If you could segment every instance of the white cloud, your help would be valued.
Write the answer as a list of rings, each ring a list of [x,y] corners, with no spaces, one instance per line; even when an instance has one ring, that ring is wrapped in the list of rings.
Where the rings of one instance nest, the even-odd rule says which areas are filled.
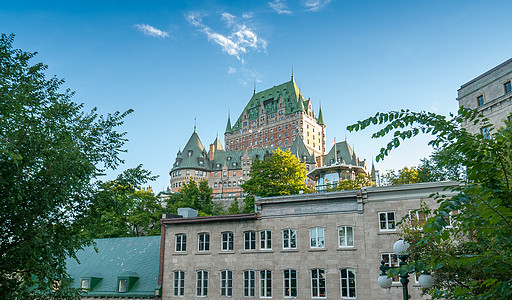
[[[169,34],[166,32],[156,28],[148,24],[135,24],[134,27],[136,28],[144,34],[148,36],[156,37],[161,38],[165,38],[169,37]]]
[[[206,34],[209,40],[221,46],[222,50],[230,55],[237,57],[242,63],[244,62],[240,55],[247,53],[250,50],[266,50],[267,42],[263,39],[259,38],[255,32],[244,24],[239,22],[237,17],[226,12],[221,14],[221,18],[230,32],[229,34],[225,35],[215,31],[211,28],[203,23],[202,18],[203,16],[195,12],[191,12],[186,17],[190,24],[199,28],[200,31]]]
[[[330,0],[306,0],[304,3],[304,5],[308,11],[315,12],[320,10],[326,6],[332,1]]]
[[[288,8],[286,2],[286,0],[275,0],[267,4],[275,11],[279,14],[289,14],[293,13]]]
[[[236,68],[233,67],[229,67],[228,70],[228,74],[233,74],[237,72]]]

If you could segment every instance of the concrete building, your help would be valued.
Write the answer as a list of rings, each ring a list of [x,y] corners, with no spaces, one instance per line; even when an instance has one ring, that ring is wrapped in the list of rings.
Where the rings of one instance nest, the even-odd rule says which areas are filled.
[[[380,261],[385,260],[388,265],[397,265],[397,259],[393,252],[393,244],[398,238],[397,222],[412,210],[420,208],[422,201],[433,207],[436,202],[429,198],[430,194],[443,191],[444,187],[455,186],[456,182],[438,182],[396,186],[364,188],[360,190],[264,198],[255,200],[255,214],[185,218],[163,218],[162,246],[159,282],[162,286],[162,299],[195,299],[199,297],[218,299],[270,298],[275,299],[400,299],[402,291],[401,286],[397,281],[389,290],[382,290],[377,283]],[[412,299],[423,299],[420,288],[412,277],[409,286]]]
[[[471,109],[475,109],[489,119],[489,123],[496,129],[504,125],[504,121],[511,118],[512,108],[512,88],[511,84],[512,78],[512,58],[462,85],[458,91],[458,96],[459,106]],[[462,126],[472,133],[481,133],[485,136],[489,135],[490,128],[485,124],[475,124],[467,122]]]

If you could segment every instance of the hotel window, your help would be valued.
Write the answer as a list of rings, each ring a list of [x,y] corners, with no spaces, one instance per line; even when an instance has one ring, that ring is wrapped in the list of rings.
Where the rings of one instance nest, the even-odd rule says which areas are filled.
[[[244,297],[254,297],[255,295],[255,271],[253,270],[245,270],[244,273]]]
[[[246,231],[248,232],[244,232],[244,249],[247,250],[255,250],[256,248],[256,233],[253,231]]]
[[[345,299],[355,299],[356,297],[356,281],[355,270],[353,269],[341,269],[340,272],[340,277],[341,297]]]
[[[383,253],[381,256],[381,258],[384,262],[386,266],[391,267],[399,267],[399,264],[397,256],[395,253]],[[399,283],[399,279],[398,275],[396,275],[392,277],[393,282]]]
[[[380,230],[383,231],[394,231],[396,230],[395,217],[395,213],[396,212],[393,211],[389,212],[379,212],[379,218]]]
[[[512,90],[511,81],[507,81],[509,82],[504,83],[504,88],[505,94],[510,93]]]
[[[483,95],[481,95],[477,97],[477,102],[478,106],[482,106],[484,104],[484,100]]]
[[[186,234],[177,234],[176,237],[176,244],[175,251],[178,252],[185,252],[186,250]]]
[[[324,228],[318,227],[316,228],[311,228],[310,231],[310,247],[313,248],[324,248],[325,246],[324,233]]]
[[[200,297],[204,297],[208,295],[208,275],[209,277],[208,271],[202,270],[201,271],[197,271],[197,281],[196,292],[196,296]]]
[[[287,298],[293,298],[297,297],[297,271],[292,269],[288,269],[290,270],[284,270],[283,276],[284,280],[283,288],[284,290],[284,297]]]
[[[353,227],[349,226],[342,226],[338,228],[339,243],[339,247],[352,247],[354,246],[354,242]]]
[[[209,251],[210,236],[209,233],[200,233],[198,236],[198,251],[202,252],[205,251]]]
[[[128,288],[127,285],[127,279],[119,279],[118,284],[118,292],[121,293],[126,293]]]
[[[221,296],[224,297],[232,297],[233,291],[232,281],[233,277],[233,272],[230,270],[225,270],[221,271]]]
[[[261,270],[260,273],[260,297],[263,298],[271,298],[272,296],[272,274],[271,270]]]
[[[423,227],[424,224],[425,226],[426,221],[426,217],[425,213],[417,210],[409,210],[409,215],[411,220],[411,224],[414,226],[419,226]]]
[[[262,230],[264,231],[260,231],[260,249],[265,250],[271,250],[272,248],[272,235],[270,230]]]
[[[232,251],[233,249],[233,232],[223,232],[222,235],[222,251]]]
[[[311,294],[313,298],[325,298],[326,296],[326,289],[325,274],[325,270],[323,269],[315,269],[311,270]]]
[[[490,126],[485,126],[487,127],[482,127],[481,129],[481,133],[485,139],[490,139],[491,135],[490,134]]]
[[[184,296],[185,282],[185,272],[183,271],[174,271],[174,296]]]
[[[294,229],[284,229],[283,232],[283,249],[295,249],[297,248],[296,241],[297,231]]]

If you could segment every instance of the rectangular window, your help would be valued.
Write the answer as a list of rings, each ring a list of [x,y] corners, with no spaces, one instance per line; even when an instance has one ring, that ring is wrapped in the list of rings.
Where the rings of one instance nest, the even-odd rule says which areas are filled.
[[[426,221],[426,217],[425,213],[417,210],[411,210],[410,209],[409,214],[411,220],[411,224],[414,226],[419,226],[423,227],[424,226]]]
[[[379,216],[380,228],[381,231],[392,231],[396,230],[395,219],[395,212],[391,211],[393,212],[379,212]]]
[[[311,228],[310,231],[310,247],[313,248],[323,248],[325,247],[324,234],[324,228],[318,227],[316,228]]]
[[[121,293],[126,293],[127,291],[127,279],[120,279],[118,282],[118,292]]]
[[[341,288],[341,297],[344,298],[352,299],[356,298],[356,281],[355,270],[351,269],[341,269],[340,276],[340,280],[341,280],[340,284]]]
[[[174,296],[184,296],[185,282],[185,272],[183,271],[174,271]]]
[[[225,270],[221,271],[221,296],[226,297],[232,297],[233,288],[232,285],[232,280],[233,275],[231,270]]]
[[[490,139],[491,135],[490,134],[490,126],[486,126],[488,127],[482,127],[481,130],[481,134],[482,134],[484,138],[489,139]]]
[[[339,247],[353,247],[354,245],[354,240],[353,227],[349,226],[342,226],[338,228],[339,243]]]
[[[198,251],[201,252],[205,251],[209,251],[210,236],[209,233],[200,233],[198,237]]]
[[[177,234],[176,237],[176,246],[175,248],[176,252],[185,252],[186,250],[186,234]]]
[[[272,274],[270,270],[264,270],[260,271],[260,297],[263,298],[271,298],[272,296]]]
[[[481,95],[477,97],[477,102],[478,106],[482,106],[484,104],[484,100],[483,95]]]
[[[511,81],[507,81],[509,82],[504,83],[504,90],[505,94],[510,93],[512,90],[512,88]]]
[[[81,282],[80,288],[86,290],[88,290],[90,287],[90,279],[82,279]]]
[[[272,240],[271,231],[269,230],[264,230],[260,232],[260,249],[267,250],[271,250],[272,248]]]
[[[254,297],[255,295],[255,271],[253,270],[247,270],[245,271],[244,272],[244,297]]]
[[[323,269],[313,269],[311,272],[311,294],[313,298],[324,298],[326,297],[326,293],[325,270]]]
[[[196,296],[203,297],[207,296],[208,294],[208,271],[202,270],[201,271],[197,271],[197,279]]]
[[[381,256],[382,260],[384,260],[386,266],[391,267],[398,267],[399,265],[398,259],[396,254],[394,253],[383,253]],[[397,276],[393,276],[393,282],[399,282],[399,277]]]
[[[296,270],[290,269],[288,270],[284,270],[283,279],[284,277],[284,283],[283,287],[284,291],[284,297],[288,298],[291,297],[297,297],[297,274]]]
[[[233,232],[226,232],[222,233],[222,251],[232,251],[233,249]]]
[[[295,249],[297,248],[296,241],[296,230],[294,229],[287,229],[283,230],[283,249]]]
[[[247,250],[255,250],[256,248],[255,244],[256,244],[255,232],[253,231],[247,231],[249,232],[244,232],[244,249]]]

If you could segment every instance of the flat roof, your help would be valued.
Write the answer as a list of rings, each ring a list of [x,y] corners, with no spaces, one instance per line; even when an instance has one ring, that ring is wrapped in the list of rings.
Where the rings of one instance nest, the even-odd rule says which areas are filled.
[[[510,59],[489,70],[475,78],[469,81],[461,86],[460,89],[462,89],[475,82],[486,76],[491,73],[504,66],[512,62],[512,58],[510,58]]]
[[[220,221],[230,221],[247,220],[256,219],[258,214],[252,213],[249,214],[245,214],[225,215],[220,215],[200,217],[186,218],[169,218],[161,220],[162,225],[178,224],[189,223],[200,223]]]

